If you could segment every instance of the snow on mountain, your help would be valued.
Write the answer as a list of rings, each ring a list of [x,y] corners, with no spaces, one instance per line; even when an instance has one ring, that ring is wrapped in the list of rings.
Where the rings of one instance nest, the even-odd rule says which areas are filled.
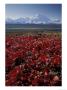
[[[62,21],[60,19],[56,19],[52,22],[55,23],[60,24]]]
[[[9,19],[11,18],[6,19],[6,24],[28,24],[26,23],[33,24],[46,24],[52,23],[56,24],[54,23],[59,24],[62,22],[60,20],[56,19],[57,20],[52,20],[46,16],[40,14],[36,14],[38,15],[35,15],[31,17],[27,17],[15,19]]]

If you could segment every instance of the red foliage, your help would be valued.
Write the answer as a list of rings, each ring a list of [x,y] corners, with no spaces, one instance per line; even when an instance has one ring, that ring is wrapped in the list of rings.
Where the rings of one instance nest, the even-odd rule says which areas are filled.
[[[47,36],[42,35],[40,36],[7,36],[6,39],[6,85],[9,86],[32,86],[30,85],[35,86],[60,86],[61,84],[61,41],[60,37],[59,37],[56,35],[45,35]]]

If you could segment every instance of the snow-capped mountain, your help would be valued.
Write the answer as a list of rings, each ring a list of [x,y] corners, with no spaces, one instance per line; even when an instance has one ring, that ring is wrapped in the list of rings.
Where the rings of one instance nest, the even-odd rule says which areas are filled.
[[[52,20],[46,16],[38,14],[36,15],[35,15],[31,17],[25,17],[21,18],[13,19],[10,18],[6,19],[6,24],[48,24],[52,23],[57,24],[61,24],[61,20],[55,19],[56,20]]]

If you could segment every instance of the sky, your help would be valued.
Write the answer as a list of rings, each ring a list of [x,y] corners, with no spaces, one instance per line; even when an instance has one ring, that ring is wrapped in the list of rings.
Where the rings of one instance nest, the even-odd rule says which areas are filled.
[[[61,9],[61,4],[6,4],[6,18],[10,18],[15,19],[22,17],[31,17],[35,15],[41,14],[48,17],[52,19],[61,19],[61,13],[62,9],[61,11],[62,7]]]

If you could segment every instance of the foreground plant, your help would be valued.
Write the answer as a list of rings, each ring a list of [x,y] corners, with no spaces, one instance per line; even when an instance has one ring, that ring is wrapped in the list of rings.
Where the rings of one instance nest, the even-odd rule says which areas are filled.
[[[7,36],[6,39],[6,73],[5,75],[6,79],[5,81],[7,86],[61,86],[61,62],[62,64],[61,59],[61,40],[59,36],[57,35],[50,35],[44,34],[46,35],[29,36]]]

